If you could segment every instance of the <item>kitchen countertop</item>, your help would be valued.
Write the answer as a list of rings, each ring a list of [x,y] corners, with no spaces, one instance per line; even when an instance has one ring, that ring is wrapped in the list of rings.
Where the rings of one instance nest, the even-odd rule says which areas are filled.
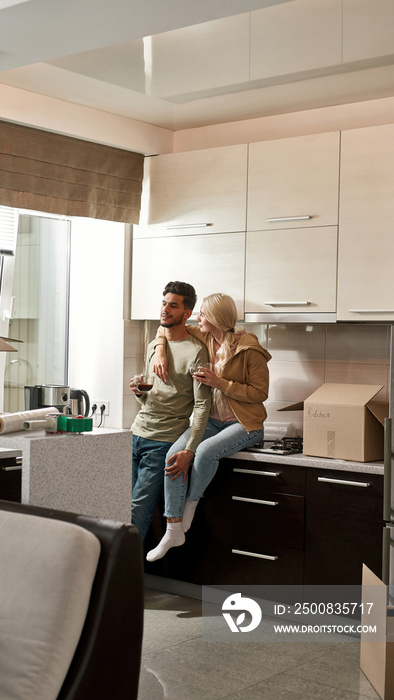
[[[132,434],[130,430],[100,428],[79,434],[49,434],[44,431],[24,431],[0,435],[0,448],[3,458],[22,455],[22,502],[67,511],[124,522],[130,522],[131,514],[131,482]]]
[[[16,449],[4,448],[0,448],[0,459],[11,458],[19,456],[22,454],[21,450]]]
[[[269,453],[255,453],[247,451],[240,451],[228,457],[231,459],[239,459],[251,462],[260,462],[282,464],[332,470],[357,472],[362,473],[379,474],[383,475],[384,471],[384,466],[383,461],[367,462],[358,462],[343,460],[309,456],[300,453],[285,455],[281,455]]]

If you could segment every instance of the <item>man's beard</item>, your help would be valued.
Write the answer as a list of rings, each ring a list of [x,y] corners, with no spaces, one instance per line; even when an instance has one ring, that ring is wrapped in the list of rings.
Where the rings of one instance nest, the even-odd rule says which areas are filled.
[[[183,318],[179,318],[181,319],[172,319],[167,322],[162,320],[160,320],[160,325],[165,328],[170,328],[175,326],[182,325],[183,321]]]

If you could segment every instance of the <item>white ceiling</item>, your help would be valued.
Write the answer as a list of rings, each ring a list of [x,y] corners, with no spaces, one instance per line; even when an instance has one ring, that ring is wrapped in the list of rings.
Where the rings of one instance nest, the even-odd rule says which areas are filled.
[[[5,0],[0,0],[0,82],[23,89],[175,130],[344,103],[390,96],[394,94],[394,41],[393,0],[216,0]],[[354,4],[359,8],[354,27]],[[384,18],[387,7],[392,14]]]

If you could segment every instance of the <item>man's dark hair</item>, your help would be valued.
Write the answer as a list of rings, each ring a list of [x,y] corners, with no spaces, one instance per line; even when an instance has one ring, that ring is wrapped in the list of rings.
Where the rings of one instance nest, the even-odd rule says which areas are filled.
[[[184,308],[192,311],[195,305],[197,300],[197,296],[195,290],[193,286],[187,283],[178,281],[174,281],[167,284],[163,292],[163,297],[168,293],[176,294],[183,297],[182,301]]]

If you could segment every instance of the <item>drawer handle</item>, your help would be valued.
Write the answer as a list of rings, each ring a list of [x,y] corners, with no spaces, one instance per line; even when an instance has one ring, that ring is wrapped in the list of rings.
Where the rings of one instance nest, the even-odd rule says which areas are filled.
[[[266,221],[268,222],[281,222],[292,221],[309,220],[313,218],[312,215],[304,215],[300,216],[281,217],[267,218]]]
[[[196,228],[200,228],[209,227],[215,225],[212,223],[191,223],[189,224],[183,224],[167,226],[166,228],[167,230],[178,229]]]
[[[278,559],[278,556],[265,555],[257,553],[250,552],[236,549],[231,549],[232,553],[251,557],[264,559],[273,561]]]
[[[276,477],[280,477],[280,473],[276,472],[266,471],[262,471],[249,469],[237,468],[233,468],[233,472],[250,474],[262,476]]]
[[[263,505],[276,506],[280,503],[276,501],[270,501],[258,499],[249,498],[236,496],[232,496],[232,500],[240,501],[245,502],[259,504]]]
[[[276,301],[266,301],[263,303],[267,306],[306,306],[311,305],[312,302],[308,301],[280,301],[282,302]]]
[[[17,465],[15,466],[1,467],[2,471],[8,472],[9,471],[18,471],[22,470],[22,465]]]
[[[340,484],[343,485],[347,485],[361,487],[368,487],[371,485],[370,482],[362,482],[346,480],[337,479],[325,477],[318,477],[318,481],[323,482]]]
[[[364,314],[386,314],[384,313],[394,314],[394,310],[392,309],[349,309],[349,313]]]

